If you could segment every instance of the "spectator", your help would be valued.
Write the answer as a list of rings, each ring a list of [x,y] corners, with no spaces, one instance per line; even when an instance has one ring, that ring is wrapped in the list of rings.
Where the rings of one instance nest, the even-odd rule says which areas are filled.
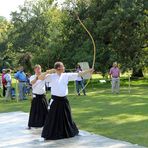
[[[12,83],[11,76],[11,71],[9,68],[6,72],[6,75],[5,73],[4,77],[7,83],[6,86],[7,90],[6,91],[6,95],[5,96],[6,100],[10,100],[11,98],[11,81]]]
[[[77,94],[80,95],[80,87],[79,89],[80,85],[82,89],[84,95],[86,95],[84,85],[83,81],[84,83],[83,78],[82,76],[78,76],[76,80],[76,86]],[[77,63],[76,70],[77,73],[82,72],[81,66],[78,64]]]
[[[26,88],[26,84],[27,80],[26,75],[24,72],[24,69],[22,65],[21,67],[20,65],[19,70],[14,76],[16,80],[17,79],[19,82],[19,96],[20,100],[25,100],[26,98],[25,92]]]
[[[112,93],[119,93],[120,81],[120,71],[118,67],[117,62],[115,62],[114,61],[113,66],[110,70],[109,75],[110,73],[110,79],[112,79]]]
[[[3,69],[2,72],[2,81],[3,93],[3,97],[5,97],[6,93],[6,85],[7,83],[4,77],[6,73],[6,69]]]

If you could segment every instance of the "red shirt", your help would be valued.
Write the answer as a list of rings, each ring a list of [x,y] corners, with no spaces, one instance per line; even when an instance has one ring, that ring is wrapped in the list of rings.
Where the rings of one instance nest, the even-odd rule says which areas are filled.
[[[4,85],[8,84],[7,83],[4,77],[5,73],[2,73],[2,84]]]

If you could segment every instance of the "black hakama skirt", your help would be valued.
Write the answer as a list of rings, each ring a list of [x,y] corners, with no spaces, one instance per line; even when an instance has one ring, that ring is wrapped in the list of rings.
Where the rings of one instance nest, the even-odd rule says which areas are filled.
[[[28,127],[43,127],[45,122],[46,117],[48,112],[48,104],[46,98],[44,94],[43,95],[39,95],[35,94],[32,96],[34,96],[32,101],[31,104],[30,114],[29,116]]]
[[[41,136],[46,140],[55,140],[60,139],[73,137],[79,133],[78,129],[72,118],[70,104],[69,106],[69,102],[67,98],[68,97],[64,97],[52,96],[53,102],[51,104],[50,109],[47,116],[44,127],[43,128],[42,134]]]

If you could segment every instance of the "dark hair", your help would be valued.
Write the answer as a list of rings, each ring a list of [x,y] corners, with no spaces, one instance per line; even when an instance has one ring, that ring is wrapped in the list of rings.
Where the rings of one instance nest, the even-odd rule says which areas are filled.
[[[11,72],[11,70],[9,69],[7,69],[6,72],[7,73]]]
[[[57,69],[61,67],[62,64],[63,66],[63,63],[61,62],[57,62],[54,64],[54,68]]]
[[[78,63],[76,66],[76,71],[78,69],[82,71],[82,69],[80,65]]]
[[[78,64],[77,63],[76,68],[80,68],[82,67]]]

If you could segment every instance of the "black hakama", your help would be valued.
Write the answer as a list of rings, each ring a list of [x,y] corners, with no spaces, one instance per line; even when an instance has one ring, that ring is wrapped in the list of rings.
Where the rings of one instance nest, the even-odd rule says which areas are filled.
[[[44,94],[43,95],[39,95],[35,94],[32,96],[34,96],[32,102],[31,101],[31,106],[29,118],[28,127],[43,127],[45,122],[46,117],[48,112],[48,104],[46,98]]]
[[[44,127],[43,128],[42,134],[41,136],[47,140],[54,140],[66,138],[73,137],[79,133],[78,129],[75,124],[73,120],[72,119],[71,111],[68,99],[65,97],[52,96],[53,102],[51,104],[50,109],[47,116]]]

